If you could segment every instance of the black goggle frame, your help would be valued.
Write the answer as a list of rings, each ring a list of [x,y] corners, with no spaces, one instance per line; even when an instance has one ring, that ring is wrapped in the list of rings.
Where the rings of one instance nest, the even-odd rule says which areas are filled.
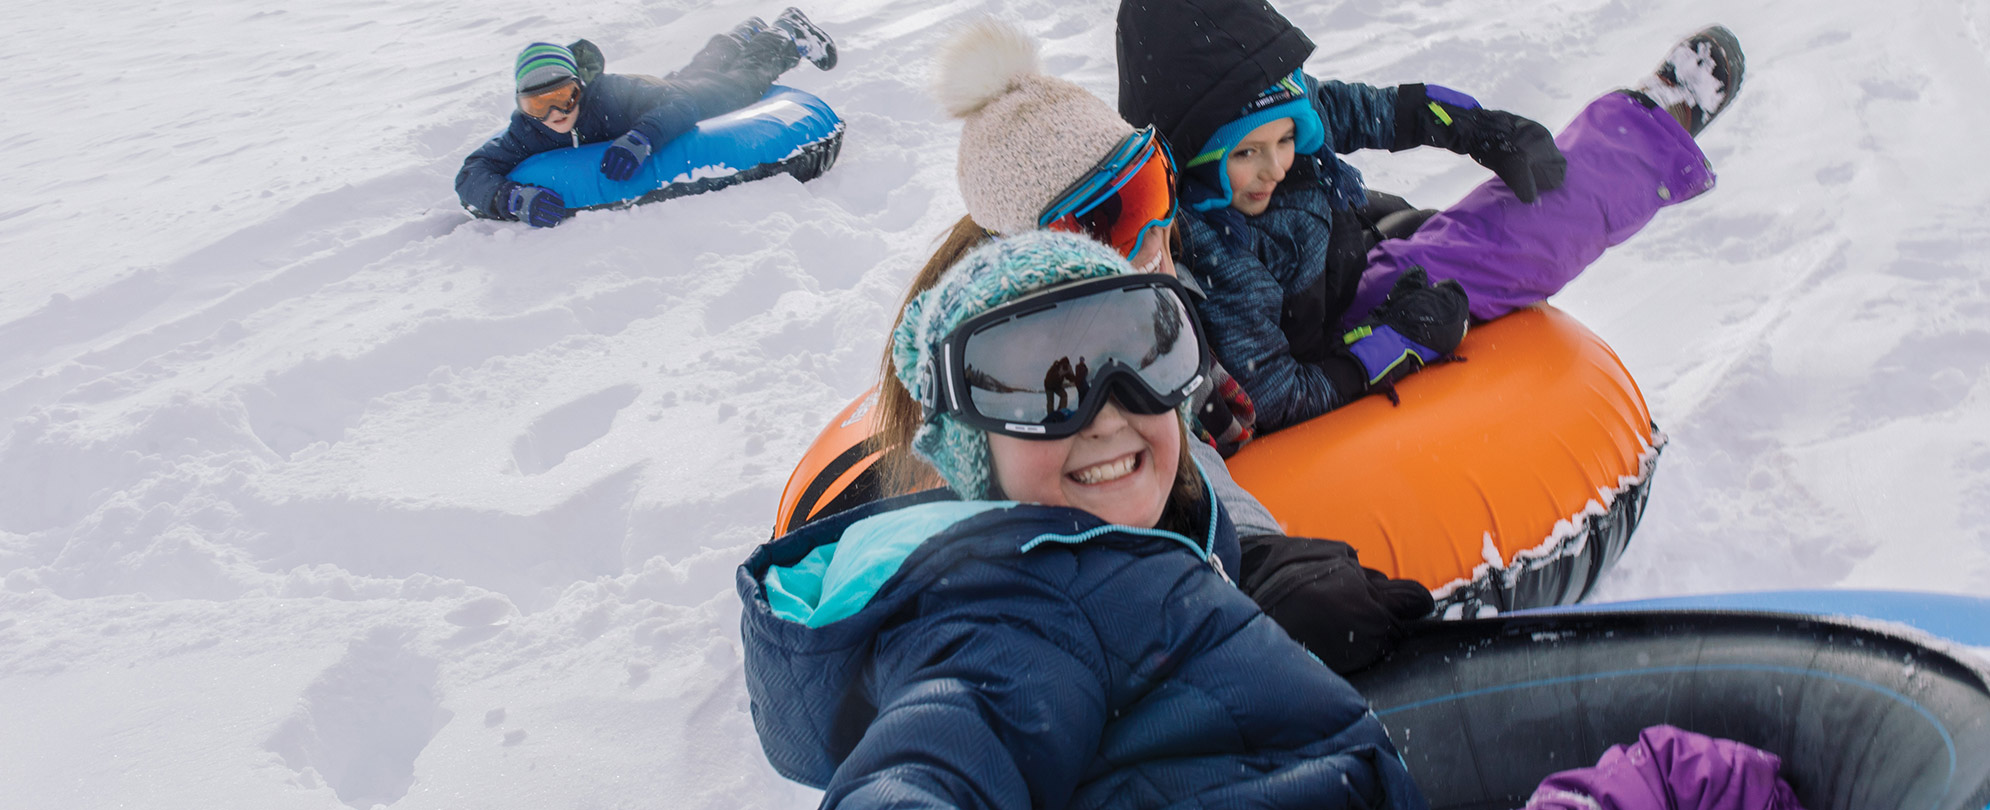
[[[1059,284],[995,308],[960,323],[935,349],[932,360],[935,389],[923,406],[926,422],[936,421],[940,415],[950,413],[963,422],[978,429],[1024,439],[1055,440],[1074,435],[1087,427],[1109,398],[1131,413],[1148,415],[1164,413],[1187,401],[1205,381],[1212,361],[1191,292],[1174,277],[1161,274],[1133,273]],[[1184,312],[1183,337],[1194,337],[1198,363],[1186,383],[1167,391],[1156,390],[1140,372],[1114,360],[1098,369],[1071,416],[1052,422],[1024,422],[980,414],[973,402],[966,366],[966,347],[980,329],[998,321],[1085,297],[1140,288],[1153,288],[1169,292]]]

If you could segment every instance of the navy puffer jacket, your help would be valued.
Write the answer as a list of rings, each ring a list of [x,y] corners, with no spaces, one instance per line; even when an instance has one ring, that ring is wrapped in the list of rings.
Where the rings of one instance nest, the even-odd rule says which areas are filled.
[[[1238,569],[1237,544],[1227,518],[1212,504],[1201,537],[1107,525],[1081,510],[1008,503],[955,501],[936,491],[877,503],[811,524],[758,549],[738,571],[747,684],[756,728],[770,761],[784,776],[825,790],[824,808],[1150,808],[1180,806],[1283,808],[1426,808],[1383,728],[1350,686],[1295,643],[1222,575]]]
[[[568,135],[554,132],[540,122],[514,110],[506,130],[485,143],[466,158],[454,182],[460,201],[471,213],[484,218],[511,219],[505,210],[505,198],[514,185],[506,175],[529,156],[552,150],[617,139],[631,130],[640,131],[658,148],[691,130],[710,111],[723,108],[723,101],[704,97],[716,92],[709,83],[682,82],[639,75],[602,74],[583,88],[577,125]]]
[[[1184,254],[1181,264],[1208,294],[1200,309],[1216,357],[1253,399],[1261,432],[1277,430],[1337,408],[1364,393],[1358,374],[1336,375],[1332,364],[1342,323],[1366,263],[1363,224],[1351,211],[1368,201],[1358,172],[1335,155],[1361,149],[1390,148],[1396,139],[1397,88],[1307,79],[1327,137],[1319,153],[1299,156],[1262,214],[1248,218],[1229,206],[1205,212],[1182,210]]]

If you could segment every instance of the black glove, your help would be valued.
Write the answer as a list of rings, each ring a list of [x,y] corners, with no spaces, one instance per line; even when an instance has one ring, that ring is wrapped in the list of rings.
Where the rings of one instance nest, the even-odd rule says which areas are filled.
[[[570,215],[570,211],[565,207],[563,198],[553,190],[531,185],[514,184],[500,191],[500,198],[505,200],[504,209],[512,219],[527,223],[534,227],[550,227],[558,224]]]
[[[1410,84],[1398,87],[1397,134],[1393,152],[1421,145],[1437,146],[1468,156],[1496,173],[1522,203],[1533,203],[1540,192],[1560,188],[1566,176],[1567,162],[1547,129],[1537,122],[1508,112],[1484,109],[1468,95],[1437,85]]]
[[[1336,672],[1347,674],[1372,664],[1394,648],[1403,639],[1405,623],[1429,615],[1435,604],[1428,590],[1414,580],[1395,579],[1359,565],[1357,553],[1347,543],[1274,534],[1241,538],[1243,569],[1238,585],[1283,629]]]
[[[1456,280],[1444,280],[1431,285],[1423,268],[1414,266],[1398,279],[1381,305],[1353,329],[1343,334],[1343,346],[1364,369],[1368,390],[1382,390],[1394,403],[1399,401],[1393,389],[1393,383],[1435,362],[1452,359],[1469,326],[1469,303],[1466,294]]]

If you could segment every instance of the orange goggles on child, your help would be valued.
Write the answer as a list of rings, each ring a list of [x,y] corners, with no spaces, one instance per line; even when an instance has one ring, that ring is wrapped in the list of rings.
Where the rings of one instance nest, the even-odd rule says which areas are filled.
[[[556,112],[563,114],[571,113],[577,108],[583,87],[578,78],[570,78],[548,87],[518,93],[517,101],[520,111],[533,119],[543,121]]]
[[[1169,149],[1150,126],[1134,132],[1088,174],[1068,188],[1041,214],[1038,225],[1049,229],[1090,235],[1131,258],[1139,253],[1149,232],[1170,225],[1176,212],[1175,169]]]

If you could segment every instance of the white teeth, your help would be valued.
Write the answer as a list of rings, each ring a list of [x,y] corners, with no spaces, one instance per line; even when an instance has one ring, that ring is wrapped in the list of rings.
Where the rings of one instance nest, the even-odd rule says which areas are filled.
[[[1071,476],[1081,483],[1089,485],[1102,483],[1120,478],[1132,473],[1137,466],[1138,454],[1128,456],[1120,460],[1090,467],[1074,473]]]

